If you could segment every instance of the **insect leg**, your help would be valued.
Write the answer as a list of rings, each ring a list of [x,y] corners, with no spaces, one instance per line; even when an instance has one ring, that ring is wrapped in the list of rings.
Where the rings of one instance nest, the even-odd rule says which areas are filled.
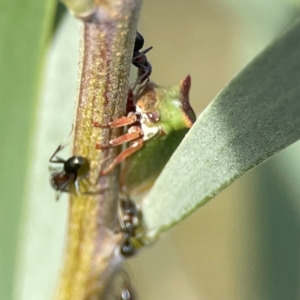
[[[64,163],[65,161],[65,160],[56,156],[58,152],[62,150],[63,148],[62,144],[58,146],[58,147],[50,158],[49,161],[49,162],[54,163]]]
[[[129,129],[128,133],[126,133],[114,139],[113,139],[109,142],[111,146],[118,146],[124,144],[128,142],[133,141],[141,137],[142,135],[141,131],[139,127],[134,126]]]
[[[146,49],[138,53],[140,54],[134,57],[133,56],[133,60],[134,60],[143,56],[148,52],[153,49],[152,45],[151,47],[149,47]]]
[[[99,123],[94,121],[93,124],[94,127],[103,128],[117,128],[127,126],[132,124],[139,120],[136,114],[132,112],[129,112],[127,116],[124,116],[117,119],[111,122],[110,122],[106,125],[99,124]]]
[[[148,80],[148,82],[152,71],[152,67],[150,63],[146,61],[145,63],[141,63],[138,61],[133,62],[133,63],[138,69],[138,77],[136,81],[131,85],[133,85],[132,90],[134,90],[138,84],[142,84],[147,78]]]
[[[132,112],[129,112],[127,116],[124,116],[117,119],[109,123],[110,128],[117,128],[127,126],[132,124],[138,121],[138,118],[136,114]]]
[[[69,188],[70,180],[69,181],[65,183],[65,184],[61,186],[61,188],[56,191],[56,193],[55,197],[56,201],[58,201],[60,197],[62,192],[69,192]]]
[[[126,133],[114,139],[110,140],[109,145],[106,145],[96,144],[96,149],[103,150],[101,149],[106,149],[113,146],[118,146],[126,143],[132,141],[139,139],[142,135],[142,132],[140,127],[138,126],[133,126],[129,129],[128,133]]]
[[[121,163],[128,157],[140,149],[143,145],[143,140],[144,139],[140,138],[139,139],[135,141],[126,149],[119,154],[108,167],[101,172],[101,175],[105,175],[107,174],[115,168],[115,166],[116,166]]]
[[[69,134],[62,142],[55,151],[51,157],[50,156],[49,162],[54,163],[63,163],[66,161],[61,158],[60,158],[55,155],[65,147],[66,141],[72,134],[74,129],[74,125],[72,123],[72,127],[71,130]],[[56,158],[55,160],[53,159]]]
[[[56,201],[58,201],[60,197],[61,193],[61,191],[56,191],[55,198]]]

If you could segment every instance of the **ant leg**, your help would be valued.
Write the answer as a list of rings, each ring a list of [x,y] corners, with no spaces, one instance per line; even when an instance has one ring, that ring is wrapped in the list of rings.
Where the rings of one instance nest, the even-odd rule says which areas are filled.
[[[138,84],[142,84],[147,78],[148,80],[148,82],[152,71],[152,67],[150,63],[148,62],[145,63],[147,64],[143,64],[138,61],[134,61],[132,62],[138,69],[138,77],[136,81],[131,85],[133,85],[132,89],[134,90]]]
[[[54,163],[64,163],[65,161],[65,160],[56,156],[57,153],[63,149],[63,147],[61,143],[56,150],[51,157],[50,156],[49,162]]]
[[[139,69],[142,69],[146,74],[147,72],[147,74],[151,72],[152,68],[150,64],[151,63],[148,63],[144,64],[138,61],[139,60],[134,60],[133,59],[132,64]]]
[[[135,141],[126,149],[119,154],[108,167],[101,172],[101,175],[105,175],[109,173],[111,171],[119,164],[123,162],[126,158],[130,156],[137,151],[142,147],[144,143],[142,138],[139,138],[139,139]]]
[[[55,198],[57,202],[58,201],[60,197],[62,192],[70,192],[69,188],[70,180],[68,181],[63,185],[62,185],[60,189],[56,190],[56,194]]]
[[[48,166],[49,173],[52,175],[61,171],[60,169],[61,169],[60,167],[58,171],[58,168],[56,168],[52,166]]]
[[[74,183],[76,191],[78,194],[82,194],[80,186],[80,184],[79,184],[82,178],[77,178]]]
[[[148,52],[153,49],[152,45],[151,47],[149,47],[146,49],[138,53],[140,54],[136,56],[133,58],[135,59],[139,58],[143,56]]]
[[[61,191],[56,191],[55,198],[56,201],[58,201],[61,195]]]
[[[140,65],[138,71],[138,75],[137,82],[140,84],[144,82],[146,78],[147,80],[148,78],[148,82],[152,71],[152,67],[150,63],[149,62],[145,62],[147,63],[143,65],[144,64],[136,63]]]
[[[140,53],[146,54],[148,52],[153,49],[153,46],[151,46],[142,51]]]
[[[50,156],[49,162],[54,163],[63,163],[66,161],[61,158],[60,158],[55,155],[65,147],[66,140],[71,136],[74,130],[74,124],[72,124],[72,126],[71,130],[69,134],[62,142],[58,147],[51,157]],[[53,159],[56,158],[56,160]]]

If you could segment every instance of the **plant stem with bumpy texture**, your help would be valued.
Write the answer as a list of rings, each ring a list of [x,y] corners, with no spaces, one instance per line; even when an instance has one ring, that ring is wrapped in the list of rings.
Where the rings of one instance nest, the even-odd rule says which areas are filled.
[[[80,77],[78,93],[73,154],[86,157],[90,163],[90,172],[83,188],[89,191],[102,191],[95,195],[70,194],[68,233],[65,259],[59,284],[55,299],[64,300],[77,300],[106,299],[109,283],[114,274],[120,267],[123,259],[118,250],[121,236],[115,232],[118,227],[117,209],[119,193],[118,169],[107,176],[99,177],[100,170],[118,154],[118,149],[96,150],[96,144],[107,144],[110,139],[114,138],[119,134],[118,130],[110,130],[106,128],[96,128],[93,123],[106,124],[112,120],[124,115],[128,89],[128,78],[131,62],[138,15],[141,4],[141,0],[120,0],[107,2],[96,7],[91,20],[83,25],[79,67]]]

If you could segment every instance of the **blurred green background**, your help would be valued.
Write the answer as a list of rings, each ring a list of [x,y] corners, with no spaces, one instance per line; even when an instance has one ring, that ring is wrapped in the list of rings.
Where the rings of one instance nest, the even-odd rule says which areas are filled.
[[[69,133],[74,113],[74,101],[76,93],[79,32],[79,23],[69,15],[64,15],[48,44],[45,34],[41,41],[29,40],[36,27],[34,22],[45,23],[41,11],[51,18],[52,7],[37,7],[35,1],[30,4],[22,6],[22,22],[15,23],[18,8],[0,6],[0,19],[3,24],[0,37],[11,43],[0,43],[0,70],[10,70],[12,73],[0,72],[0,110],[1,162],[2,168],[0,186],[3,192],[0,204],[0,300],[18,299],[29,300],[51,299],[61,263],[67,215],[66,195],[57,203],[48,182],[48,159],[58,145]],[[214,199],[165,235],[154,245],[146,249],[128,263],[128,271],[138,291],[139,299],[187,299],[191,300],[256,299],[300,299],[300,159],[299,155],[300,145],[297,142],[236,182]],[[189,73],[192,78],[191,103],[199,114],[229,80],[267,44],[300,14],[298,1],[268,0],[263,1],[253,0],[205,0],[149,1],[144,2],[139,25],[139,30],[145,38],[145,47],[154,46],[148,57],[153,67],[152,80],[162,85],[173,85]],[[39,89],[27,88],[34,85],[41,68],[35,65],[42,59],[39,53],[41,45],[48,45],[43,75]],[[6,9],[15,12],[4,19]],[[51,32],[50,22],[44,32]],[[37,60],[26,61],[29,56]]]

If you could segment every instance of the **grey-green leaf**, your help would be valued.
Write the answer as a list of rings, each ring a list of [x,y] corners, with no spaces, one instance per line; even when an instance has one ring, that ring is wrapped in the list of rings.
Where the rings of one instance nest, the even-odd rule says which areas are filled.
[[[33,125],[32,121],[35,116],[37,95],[38,93],[43,59],[51,32],[55,11],[56,1],[26,0],[28,1],[2,1],[0,7],[0,111],[0,137],[1,141],[0,154],[1,175],[0,180],[1,197],[0,206],[0,299],[12,299],[14,274],[17,257],[17,245],[19,241],[19,229],[23,197],[26,184],[32,179],[26,178],[29,156],[34,155],[33,150],[30,146],[30,138],[32,137]]]
[[[159,177],[150,193],[144,201],[143,206],[144,217],[149,230],[149,235],[156,235],[174,225],[211,199],[231,183],[256,166],[277,152],[300,139],[300,23],[299,21],[264,51],[228,84],[217,96],[201,115],[182,143],[176,151]]]

